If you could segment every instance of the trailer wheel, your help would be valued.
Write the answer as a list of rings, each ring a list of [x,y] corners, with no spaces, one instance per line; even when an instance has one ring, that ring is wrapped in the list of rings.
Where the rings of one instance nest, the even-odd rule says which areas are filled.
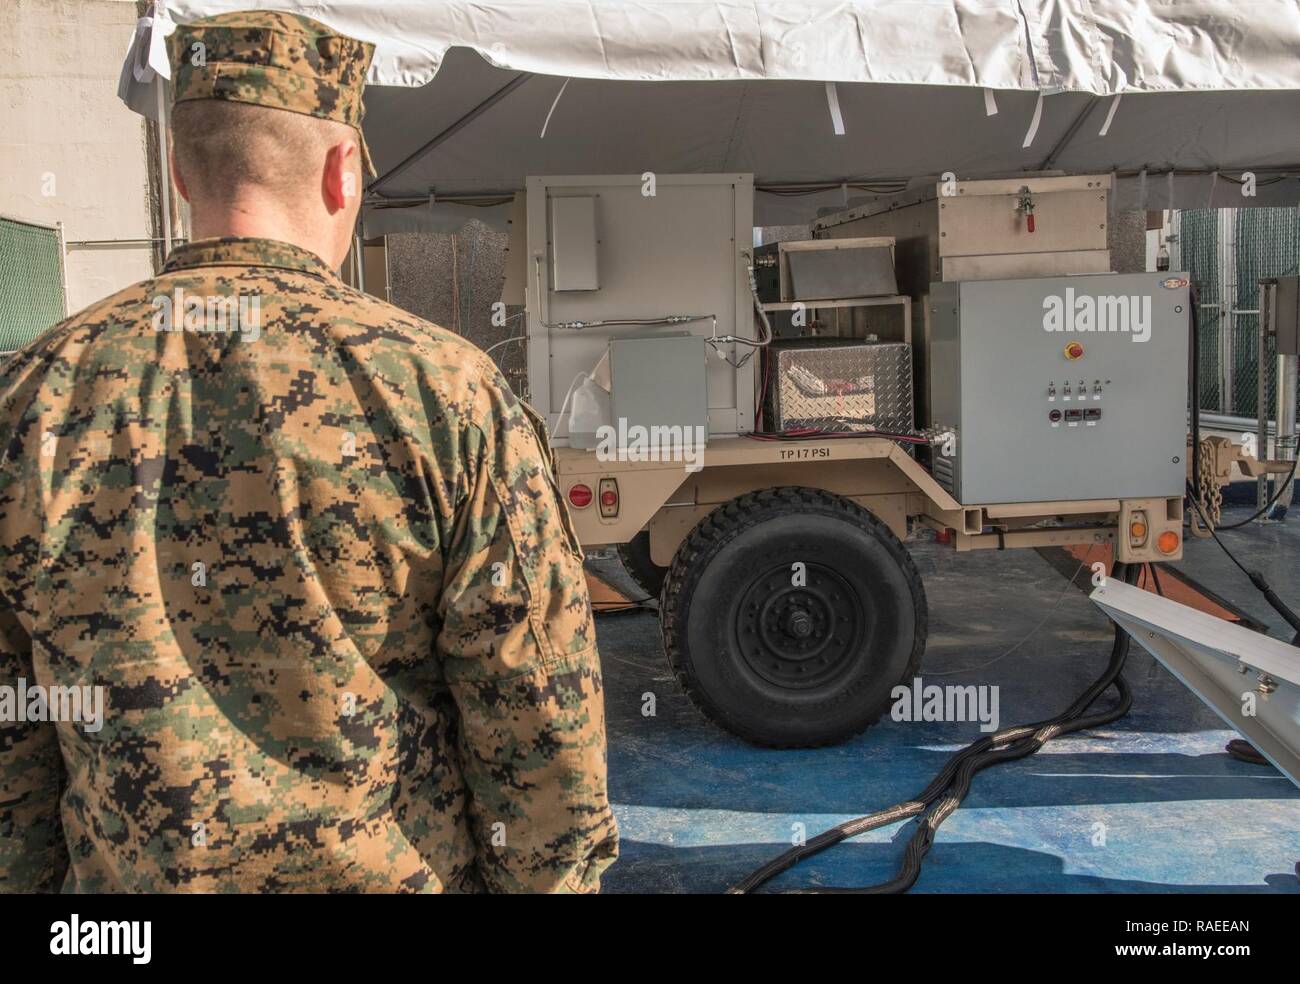
[[[661,626],[668,658],[679,683],[702,712],[721,727],[752,743],[775,747],[808,747],[841,742],[874,723],[889,704],[893,687],[913,676],[925,646],[928,610],[919,574],[905,547],[882,522],[851,501],[820,490],[790,486],[746,494],[723,505],[700,522],[679,549],[666,578],[660,602]]]
[[[660,594],[668,569],[654,563],[650,554],[650,537],[648,531],[642,531],[628,542],[618,546],[619,556],[627,573],[636,584],[650,596],[657,598]]]

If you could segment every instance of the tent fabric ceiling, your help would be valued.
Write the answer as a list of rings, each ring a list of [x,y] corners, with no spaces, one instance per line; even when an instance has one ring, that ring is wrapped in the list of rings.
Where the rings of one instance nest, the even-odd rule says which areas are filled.
[[[471,216],[502,223],[506,211],[445,200],[515,192],[530,174],[750,172],[756,179],[756,220],[765,225],[806,221],[818,211],[870,196],[873,183],[951,172],[964,179],[1052,168],[1072,173],[1116,173],[1121,207],[1294,204],[1300,194],[1296,123],[1300,118],[1300,5],[1294,0],[1012,0],[741,2],[638,2],[479,0],[368,2],[361,0],[168,0],[167,11],[176,22],[248,6],[295,9],[378,45],[366,98],[366,135],[382,177],[371,189],[366,232],[455,228]],[[1258,196],[1244,200],[1237,178],[1242,170],[1258,171]],[[830,97],[837,99],[844,133],[835,133]],[[380,198],[417,207],[378,207]]]
[[[1300,17],[1295,0],[803,0],[797,3],[766,0],[397,0],[168,0],[166,7],[176,22],[250,6],[297,10],[378,46],[369,81],[385,85],[422,86],[433,80],[450,48],[471,48],[499,68],[563,77],[647,81],[796,80],[985,86],[989,88],[1094,92],[1292,88]]]

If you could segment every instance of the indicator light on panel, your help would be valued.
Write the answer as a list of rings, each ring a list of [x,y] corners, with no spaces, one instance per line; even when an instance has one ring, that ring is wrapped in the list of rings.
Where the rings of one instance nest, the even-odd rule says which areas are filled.
[[[587,485],[579,483],[569,488],[568,497],[570,504],[576,508],[584,508],[590,505],[593,499],[593,494],[591,489]]]
[[[619,507],[619,494],[617,482],[614,478],[601,478],[599,484],[599,495],[600,515],[605,518],[613,518],[618,515]]]

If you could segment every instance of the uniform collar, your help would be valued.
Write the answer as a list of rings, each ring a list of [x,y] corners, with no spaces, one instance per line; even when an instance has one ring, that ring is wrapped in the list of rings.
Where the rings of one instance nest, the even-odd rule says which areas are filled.
[[[169,255],[164,266],[164,273],[205,266],[236,266],[267,267],[291,270],[312,274],[331,280],[337,280],[336,275],[318,255],[301,247],[286,242],[257,238],[225,237],[200,240],[176,247]]]

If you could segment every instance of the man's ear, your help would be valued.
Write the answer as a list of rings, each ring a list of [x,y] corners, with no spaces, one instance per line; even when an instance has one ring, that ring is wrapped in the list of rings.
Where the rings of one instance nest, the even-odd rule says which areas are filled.
[[[177,190],[180,195],[186,202],[190,202],[190,198],[184,177],[176,162],[174,141],[168,140],[168,157],[172,181]]]
[[[360,155],[356,140],[345,138],[331,146],[327,152],[322,179],[322,192],[326,204],[331,214],[349,207],[352,201],[360,192]]]

